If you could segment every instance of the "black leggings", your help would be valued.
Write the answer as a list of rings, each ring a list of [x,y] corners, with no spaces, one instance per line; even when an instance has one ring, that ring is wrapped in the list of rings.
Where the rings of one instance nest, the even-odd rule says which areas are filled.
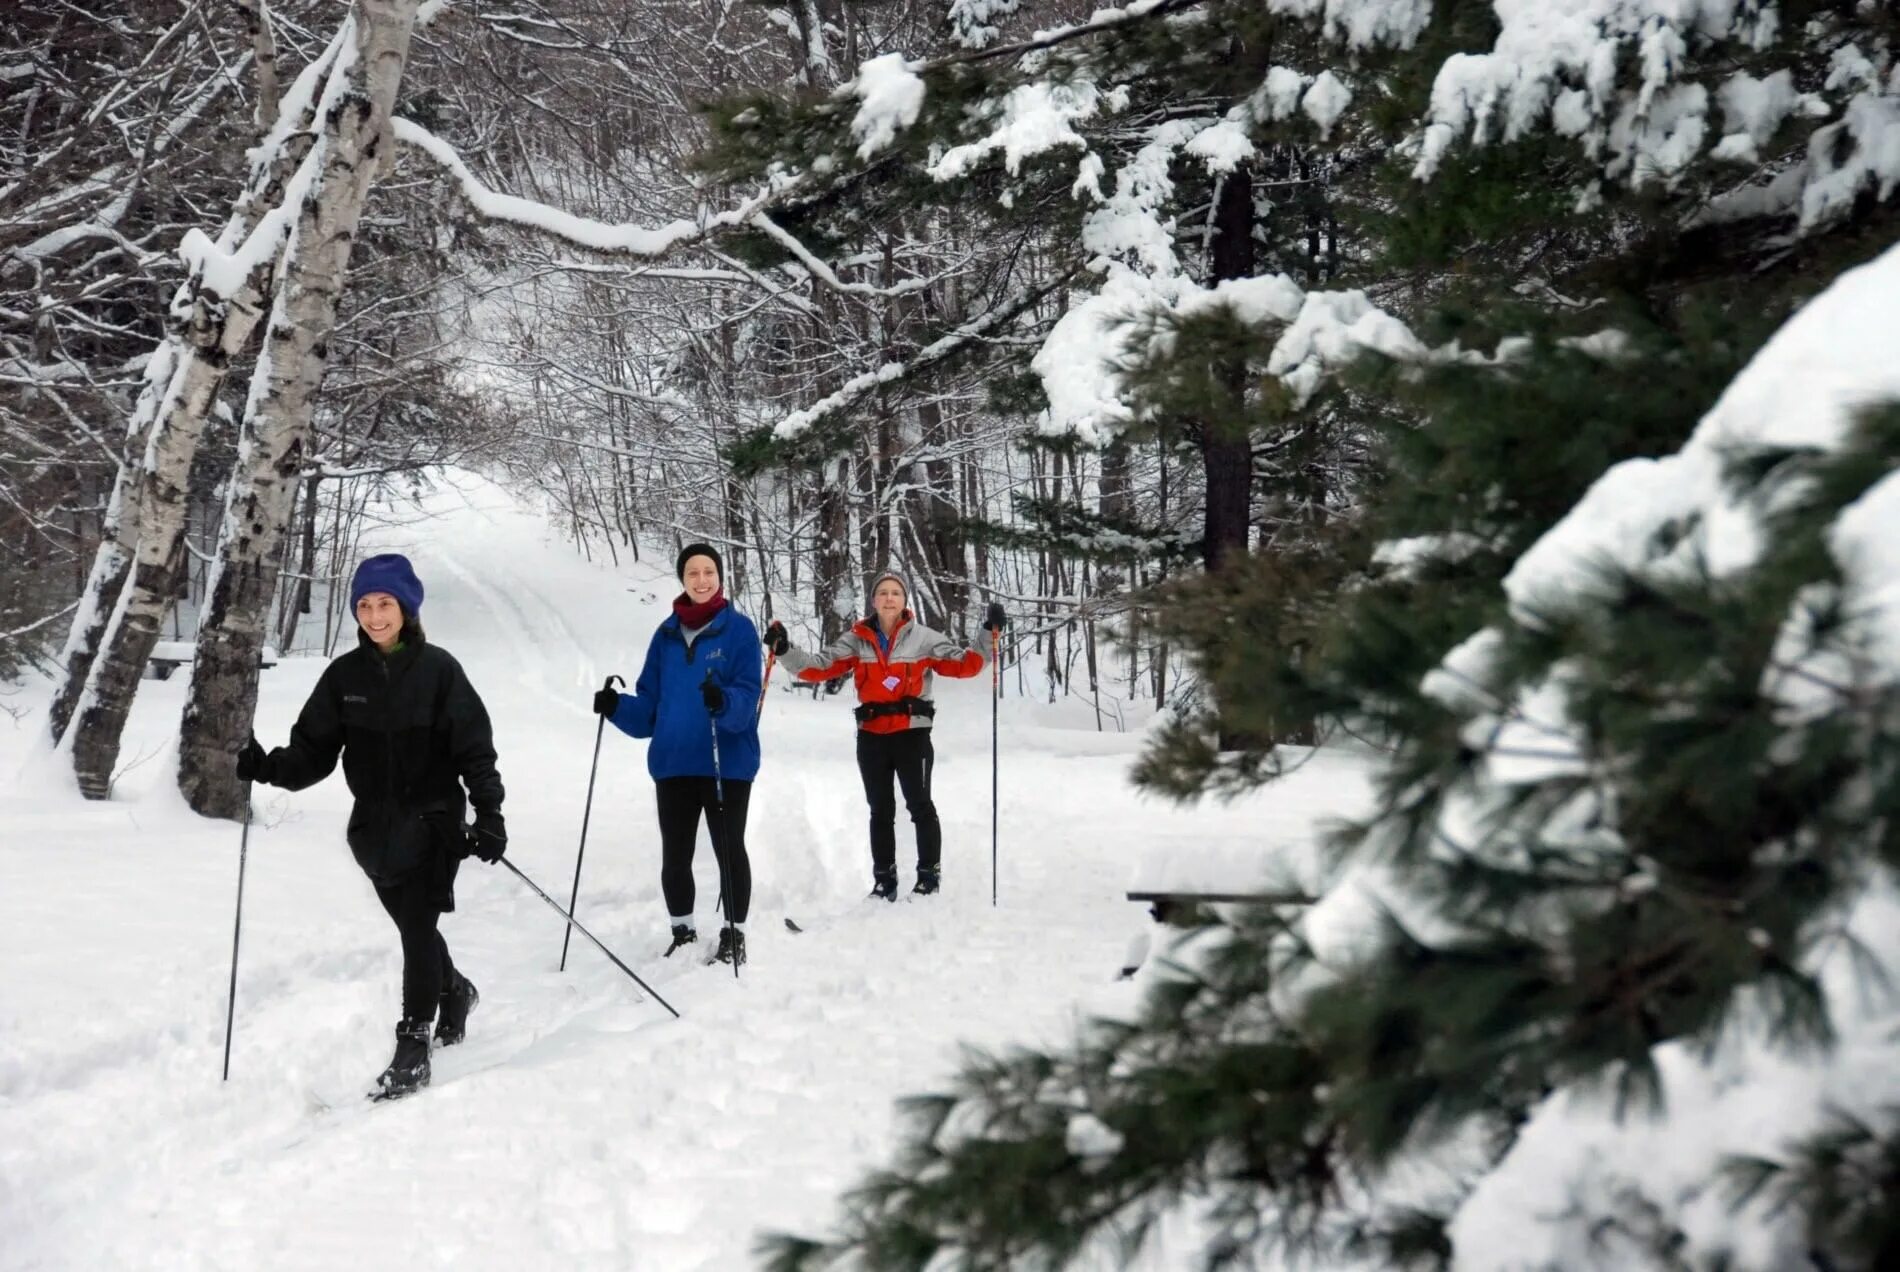
[[[377,896],[400,932],[404,959],[403,976],[403,1017],[412,1021],[433,1021],[443,989],[457,976],[445,941],[439,932],[439,886],[431,871],[423,868],[397,884],[376,886]]]
[[[941,825],[931,797],[931,780],[935,757],[930,728],[913,727],[900,732],[881,734],[859,731],[857,738],[857,758],[870,811],[870,836],[875,878],[895,878],[895,801],[892,788],[893,775],[901,791],[916,834],[918,871],[938,871],[941,852]]]
[[[680,777],[656,779],[656,795],[663,856],[662,888],[670,916],[692,916],[696,894],[692,864],[696,848],[700,815],[704,810],[717,861],[722,866],[728,922],[743,923],[749,912],[751,877],[745,835],[751,781],[723,780],[724,802],[722,809],[713,778]]]

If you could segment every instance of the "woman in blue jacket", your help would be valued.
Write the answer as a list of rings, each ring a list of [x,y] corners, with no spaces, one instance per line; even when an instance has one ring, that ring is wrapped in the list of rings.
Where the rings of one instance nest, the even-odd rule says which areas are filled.
[[[675,568],[685,591],[673,603],[674,613],[656,629],[631,695],[604,689],[595,694],[594,710],[634,738],[650,738],[648,769],[655,782],[662,851],[662,886],[673,933],[667,957],[696,939],[693,861],[700,817],[704,811],[725,889],[726,925],[722,928],[715,958],[727,963],[745,963],[744,925],[749,909],[751,878],[744,838],[750,789],[761,761],[756,712],[761,691],[761,645],[753,623],[730,606],[723,593],[723,563],[717,550],[699,542],[682,549]]]

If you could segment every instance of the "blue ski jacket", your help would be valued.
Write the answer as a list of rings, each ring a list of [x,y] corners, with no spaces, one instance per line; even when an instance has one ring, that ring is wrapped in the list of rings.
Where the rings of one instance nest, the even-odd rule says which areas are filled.
[[[719,729],[720,777],[748,781],[755,779],[760,763],[760,743],[756,724],[761,687],[762,644],[753,623],[729,605],[718,612],[689,648],[677,616],[669,616],[654,633],[632,694],[622,694],[611,718],[616,727],[634,738],[651,738],[647,758],[652,778],[714,777],[711,725]],[[700,690],[709,672],[724,694],[724,706],[710,723]]]

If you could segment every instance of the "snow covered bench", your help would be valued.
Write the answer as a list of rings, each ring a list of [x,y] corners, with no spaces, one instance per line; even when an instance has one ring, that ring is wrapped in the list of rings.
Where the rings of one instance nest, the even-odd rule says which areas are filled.
[[[1328,874],[1323,846],[1334,823],[1362,815],[1370,804],[1368,755],[1330,746],[1311,753],[1290,751],[1284,775],[1224,807],[1202,806],[1179,823],[1152,835],[1127,884],[1126,899],[1147,905],[1155,923],[1132,939],[1121,970],[1125,978],[1141,966],[1158,937],[1166,944],[1165,929],[1192,926],[1211,906],[1267,907],[1279,922],[1292,923],[1317,900]]]
[[[1153,922],[1160,926],[1191,927],[1198,912],[1205,906],[1228,904],[1270,906],[1306,907],[1314,903],[1318,898],[1296,890],[1264,890],[1255,892],[1166,890],[1130,890],[1126,895],[1128,900],[1148,904]],[[1142,932],[1131,940],[1119,973],[1120,980],[1132,978],[1146,960],[1153,944],[1152,932]]]
[[[195,643],[188,641],[161,641],[156,643],[148,662],[152,678],[158,680],[168,680],[180,666],[190,665],[195,655]],[[272,668],[279,660],[278,651],[267,645],[262,648],[260,655],[260,668]]]
[[[1190,916],[1194,909],[1211,904],[1281,905],[1307,906],[1318,899],[1303,892],[1288,890],[1245,892],[1147,891],[1135,890],[1126,894],[1129,901],[1149,903],[1152,916],[1156,922],[1167,925]]]

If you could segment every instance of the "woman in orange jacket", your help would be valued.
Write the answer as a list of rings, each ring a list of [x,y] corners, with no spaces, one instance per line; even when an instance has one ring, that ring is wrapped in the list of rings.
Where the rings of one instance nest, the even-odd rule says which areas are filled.
[[[986,664],[983,655],[915,621],[902,577],[886,571],[872,585],[872,613],[818,654],[794,649],[781,622],[772,622],[762,638],[765,645],[801,681],[817,683],[852,674],[858,697],[857,759],[870,809],[870,836],[874,875],[873,896],[894,902],[897,894],[893,778],[901,789],[917,838],[917,872],[913,893],[928,895],[940,890],[941,826],[930,792],[934,753],[931,728],[936,708],[930,690],[935,673],[961,679],[978,675]]]

